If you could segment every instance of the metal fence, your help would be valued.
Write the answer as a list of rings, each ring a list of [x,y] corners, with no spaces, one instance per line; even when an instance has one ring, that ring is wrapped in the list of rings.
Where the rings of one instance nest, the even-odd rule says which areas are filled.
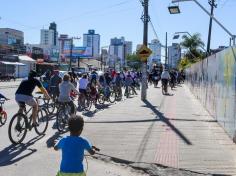
[[[207,58],[200,62],[195,64],[186,70],[187,82],[190,89],[193,93],[202,103],[209,112],[218,122],[222,126],[232,139],[236,142],[236,80],[236,47],[231,47],[226,49]]]

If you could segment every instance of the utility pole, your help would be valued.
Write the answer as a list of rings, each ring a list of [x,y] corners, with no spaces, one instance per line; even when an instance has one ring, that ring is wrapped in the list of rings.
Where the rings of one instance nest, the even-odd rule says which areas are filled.
[[[142,19],[144,24],[143,33],[143,45],[147,46],[148,42],[148,22],[150,21],[148,11],[148,6],[149,0],[143,0],[142,3],[143,8],[144,6],[144,11],[143,15],[141,19]],[[147,94],[147,62],[143,62],[142,65],[142,79],[141,96],[141,100],[146,100]]]
[[[166,31],[166,35],[165,48],[165,69],[167,66],[167,57],[168,59],[167,52],[167,33]]]
[[[208,36],[207,50],[207,54],[210,55],[211,51],[210,47],[211,39],[212,25],[212,20],[214,20],[210,17],[209,29]],[[211,9],[211,16],[212,16],[214,15],[214,8],[217,8],[217,4],[216,4],[215,0],[208,0],[209,5],[210,3]]]
[[[70,49],[70,60],[68,70],[69,72],[71,70],[72,60],[72,56],[73,42],[73,38],[71,38]]]

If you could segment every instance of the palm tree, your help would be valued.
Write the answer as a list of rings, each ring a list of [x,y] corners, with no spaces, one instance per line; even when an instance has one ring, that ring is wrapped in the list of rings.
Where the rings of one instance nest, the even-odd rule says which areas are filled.
[[[185,35],[182,37],[183,41],[182,43],[181,41],[181,45],[187,49],[188,49],[188,51],[186,55],[186,57],[190,59],[191,60],[193,60],[197,58],[203,59],[203,57],[204,57],[202,53],[204,53],[198,48],[202,48],[204,47],[204,43],[201,39],[201,37],[199,33],[195,33],[194,35],[190,36]]]

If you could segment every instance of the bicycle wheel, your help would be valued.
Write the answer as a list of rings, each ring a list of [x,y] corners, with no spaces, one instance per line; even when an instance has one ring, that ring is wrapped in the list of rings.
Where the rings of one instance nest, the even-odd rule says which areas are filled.
[[[114,103],[116,100],[116,96],[115,92],[112,91],[110,94],[109,98],[109,102],[112,103]]]
[[[93,103],[88,96],[86,99],[85,97],[85,104],[84,102],[85,107],[83,108],[87,111],[91,111],[90,110],[92,106],[92,102]]]
[[[66,128],[68,119],[66,118],[68,118],[63,108],[59,109],[59,110],[57,114],[56,123],[57,128],[60,133],[63,133],[68,130]]]
[[[46,109],[45,108],[41,108],[38,112],[38,115],[36,120],[38,124],[38,126],[35,126],[35,132],[39,135],[41,135],[45,133],[47,129],[48,125],[48,114]]]
[[[49,114],[53,114],[56,108],[56,103],[51,99],[47,100],[44,101],[46,105],[47,110]]]
[[[18,113],[14,115],[11,120],[9,126],[8,131],[8,135],[10,140],[13,144],[17,144],[21,143],[24,139],[26,135],[27,131],[27,118],[24,114],[20,113]]]
[[[165,95],[165,87],[166,86],[162,85],[162,94]]]
[[[0,122],[3,126],[6,122],[7,120],[7,115],[5,111],[4,111],[0,113]]]
[[[105,99],[103,94],[99,94],[99,96],[98,100],[99,104],[103,105],[105,103]]]

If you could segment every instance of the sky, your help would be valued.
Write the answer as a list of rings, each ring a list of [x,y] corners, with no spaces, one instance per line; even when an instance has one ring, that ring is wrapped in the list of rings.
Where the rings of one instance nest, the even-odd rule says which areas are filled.
[[[13,28],[24,32],[25,43],[36,44],[40,42],[40,29],[48,29],[50,22],[56,22],[59,34],[67,34],[70,36],[76,36],[81,37],[90,29],[94,29],[96,33],[101,34],[101,47],[109,45],[111,38],[124,36],[127,41],[133,41],[133,49],[135,49],[137,44],[141,44],[143,39],[143,24],[140,18],[143,12],[143,8],[139,0],[36,0],[0,0],[0,28],[4,27]],[[171,15],[168,11],[168,6],[171,5],[171,0],[149,0],[149,14],[153,25],[157,34],[158,38],[163,45],[165,44],[165,33],[168,32],[168,45],[174,42],[181,42],[181,39],[177,40],[173,40],[174,33],[177,32],[187,31],[191,34],[200,33],[203,41],[207,44],[207,40],[209,24],[209,17],[197,4],[192,1],[179,3],[181,14]],[[231,33],[236,34],[236,24],[234,19],[236,7],[236,0],[216,0],[218,6],[215,10],[215,16]],[[214,22],[213,23],[211,49],[224,45],[229,45],[229,35]],[[148,39],[149,42],[156,37],[150,24],[149,26]],[[207,0],[198,0],[206,9],[211,10]],[[82,40],[74,42],[78,45],[82,46]]]

